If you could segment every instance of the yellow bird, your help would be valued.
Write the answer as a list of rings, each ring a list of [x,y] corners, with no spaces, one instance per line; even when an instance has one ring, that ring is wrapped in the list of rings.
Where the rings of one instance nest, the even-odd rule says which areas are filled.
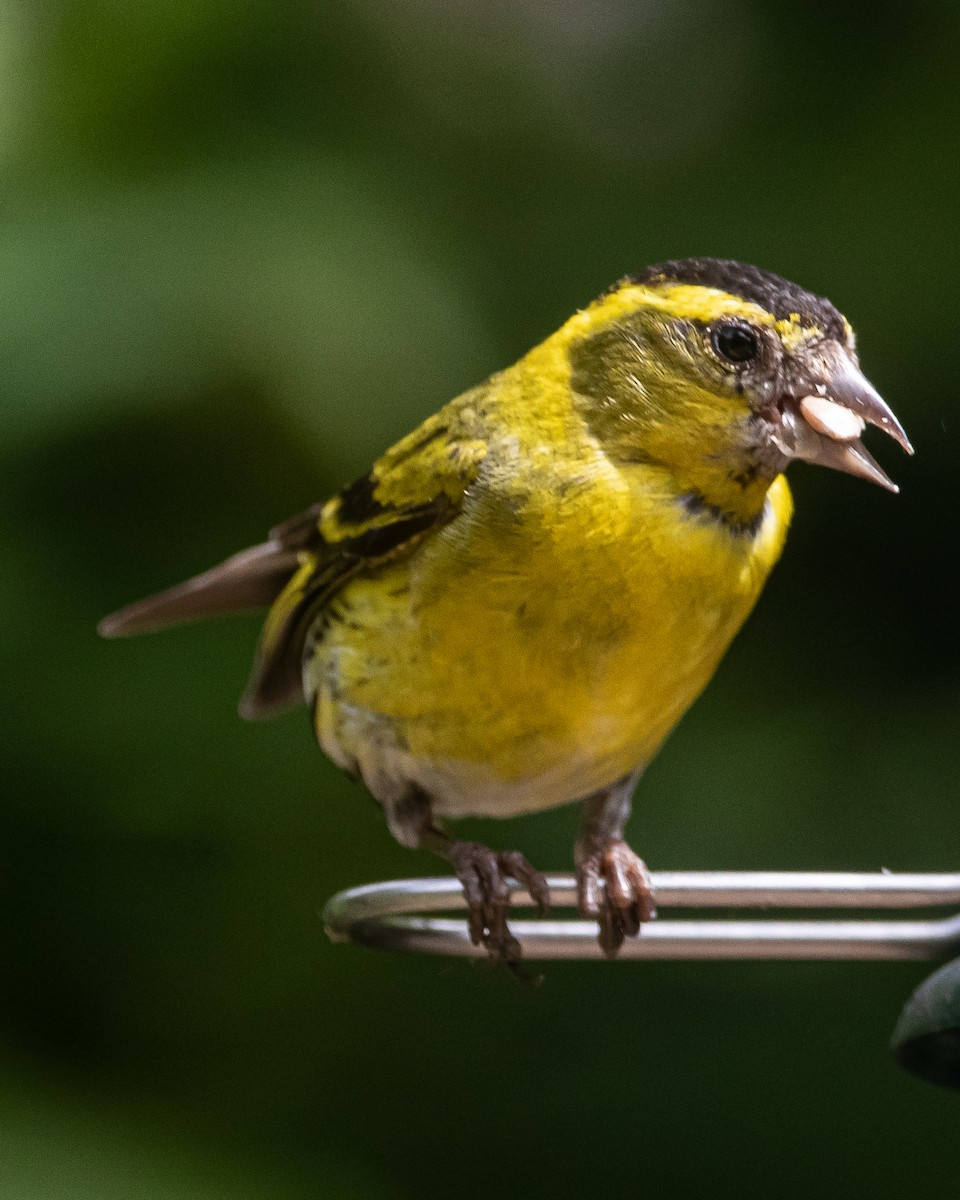
[[[443,819],[470,816],[506,817],[579,802],[584,818],[574,852],[581,910],[599,922],[601,945],[610,956],[656,912],[649,873],[623,837],[634,788],[643,769],[702,689],[752,608],[783,546],[793,506],[783,471],[794,457],[832,467],[897,490],[858,440],[866,423],[880,427],[913,453],[902,427],[859,369],[852,328],[831,303],[773,274],[735,261],[702,258],[661,263],[616,285],[515,364],[447,404],[338,495],[271,531],[269,540],[158,596],[133,604],[100,624],[104,636],[123,636],[209,615],[271,605],[241,713],[254,719],[306,700],[318,742],[336,764],[360,777],[382,806],[392,835],[407,847],[429,847],[449,859],[466,892],[472,940],[508,963],[520,957],[506,920],[511,877],[545,909],[549,894],[544,876],[517,852],[497,852],[445,833]]]

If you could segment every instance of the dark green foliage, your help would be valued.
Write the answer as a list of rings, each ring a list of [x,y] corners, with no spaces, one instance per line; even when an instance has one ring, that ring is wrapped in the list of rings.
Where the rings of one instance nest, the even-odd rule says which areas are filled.
[[[960,97],[946,49],[958,36],[958,9],[948,3],[825,12],[813,5],[324,3],[158,0],[149,4],[0,5],[0,614],[0,746],[0,1194],[23,1200],[156,1200],[632,1195],[841,1200],[872,1194],[924,1195],[955,1174],[956,1098],[898,1072],[885,1051],[889,1030],[922,964],[556,964],[536,992],[482,969],[327,945],[317,911],[332,891],[363,881],[437,871],[438,863],[395,847],[370,799],[321,759],[301,712],[264,727],[235,716],[259,624],[253,616],[120,644],[95,639],[103,614],[208,566],[366,472],[375,455],[446,400],[512,360],[617,277],[662,260],[704,253],[760,263],[828,298],[855,323],[864,367],[909,429],[916,459],[873,439],[904,491],[896,498],[845,477],[796,468],[797,521],[783,561],[715,681],[642,782],[631,839],[656,868],[958,869],[956,751],[960,704],[958,498],[956,165],[949,153]],[[567,869],[575,815],[558,812],[512,824],[465,827],[550,869]]]

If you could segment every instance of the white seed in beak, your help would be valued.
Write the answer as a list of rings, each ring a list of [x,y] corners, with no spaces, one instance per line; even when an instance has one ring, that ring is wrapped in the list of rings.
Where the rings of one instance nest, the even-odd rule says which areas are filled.
[[[847,408],[823,396],[804,396],[799,403],[799,409],[807,423],[818,433],[838,442],[852,441],[859,437],[865,427],[865,422],[859,415]]]

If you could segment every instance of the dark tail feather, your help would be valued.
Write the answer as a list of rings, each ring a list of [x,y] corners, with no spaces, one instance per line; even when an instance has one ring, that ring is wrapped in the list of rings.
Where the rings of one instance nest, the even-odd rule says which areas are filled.
[[[241,552],[205,572],[162,592],[134,603],[103,619],[98,626],[99,635],[108,638],[122,637],[159,630],[176,624],[270,606],[299,566],[297,551],[272,540]]]

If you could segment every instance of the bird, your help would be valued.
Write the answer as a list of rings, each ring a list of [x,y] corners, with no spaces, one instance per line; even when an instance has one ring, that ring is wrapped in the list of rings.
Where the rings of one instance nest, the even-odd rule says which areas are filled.
[[[784,545],[794,506],[784,471],[797,458],[898,490],[859,439],[867,424],[883,430],[912,455],[904,428],[862,372],[852,327],[831,302],[769,271],[730,259],[690,258],[661,262],[622,279],[515,363],[455,398],[383,454],[368,473],[216,567],[104,619],[98,632],[112,639],[224,613],[268,608],[240,715],[255,720],[304,703],[322,751],[372,792],[395,839],[406,847],[431,849],[448,860],[464,890],[471,941],[490,958],[516,966],[523,953],[506,917],[517,884],[544,913],[550,900],[547,878],[518,851],[498,851],[451,834],[447,823],[465,817],[505,818],[578,803],[583,813],[573,852],[579,910],[597,925],[600,948],[610,958],[656,914],[656,897],[647,865],[625,839],[633,792],[647,764],[703,689],[753,607]]]

